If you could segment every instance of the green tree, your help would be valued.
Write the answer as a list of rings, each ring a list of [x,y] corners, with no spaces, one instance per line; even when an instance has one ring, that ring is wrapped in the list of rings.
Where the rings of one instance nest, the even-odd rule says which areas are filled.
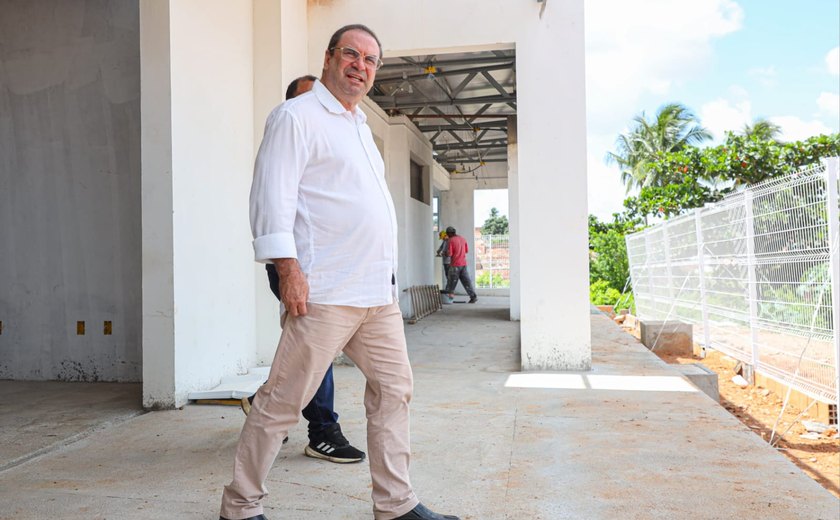
[[[752,125],[748,124],[745,125],[742,131],[742,135],[748,137],[755,137],[761,140],[768,141],[777,141],[779,136],[781,135],[781,127],[778,125],[766,119],[757,118]]]
[[[490,211],[490,216],[485,221],[481,229],[483,235],[504,235],[508,234],[509,228],[509,224],[508,217],[504,215],[499,215],[499,212],[497,208],[493,207]]]
[[[625,215],[613,214],[613,222],[601,222],[593,215],[589,215],[590,284],[602,281],[619,293],[624,290],[629,274],[629,265],[625,241],[625,234],[635,231],[640,223],[637,219],[628,219]]]
[[[644,112],[633,119],[633,126],[627,134],[620,135],[616,142],[616,151],[607,153],[607,162],[617,164],[621,169],[621,180],[626,184],[628,191],[633,187],[656,186],[664,184],[668,181],[657,176],[657,171],[651,169],[651,164],[664,154],[675,152],[701,144],[711,138],[710,132],[700,125],[696,116],[686,107],[678,103],[669,103],[660,108],[652,120],[648,120]]]
[[[691,148],[660,155],[647,166],[663,184],[643,187],[638,195],[625,199],[624,204],[628,218],[646,219],[650,216],[667,217],[680,214],[709,202],[716,202],[726,195],[747,185],[790,174],[802,167],[817,163],[822,158],[840,155],[840,134],[814,136],[803,141],[786,143],[765,139],[756,134],[748,136],[729,132],[723,145],[701,149]]]

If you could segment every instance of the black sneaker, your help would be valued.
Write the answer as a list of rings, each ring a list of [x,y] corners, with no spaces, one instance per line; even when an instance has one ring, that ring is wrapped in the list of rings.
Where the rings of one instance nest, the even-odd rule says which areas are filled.
[[[314,440],[310,440],[309,444],[305,447],[304,454],[309,457],[321,459],[336,463],[353,463],[363,461],[367,455],[364,452],[353,447],[343,435],[339,425],[335,424],[326,430],[324,433]]]
[[[468,303],[472,304],[477,302],[478,299],[477,296],[472,296],[474,297],[471,297]]]

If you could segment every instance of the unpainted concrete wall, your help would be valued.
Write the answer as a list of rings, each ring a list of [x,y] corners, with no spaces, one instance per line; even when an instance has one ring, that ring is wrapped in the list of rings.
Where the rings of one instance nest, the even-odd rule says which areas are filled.
[[[138,5],[127,1],[42,0],[0,2],[0,322],[0,379],[111,381],[139,381],[141,376],[140,159],[140,101]],[[77,334],[77,321],[85,321],[85,335]],[[110,321],[112,334],[105,335],[105,321]]]

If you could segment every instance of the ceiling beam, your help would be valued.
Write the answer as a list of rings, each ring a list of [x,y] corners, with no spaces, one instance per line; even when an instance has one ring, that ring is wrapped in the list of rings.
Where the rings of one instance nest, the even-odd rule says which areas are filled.
[[[490,140],[483,142],[467,142],[443,144],[437,144],[432,148],[436,151],[456,150],[475,149],[507,148],[507,139],[496,139],[494,140]]]
[[[458,65],[472,65],[494,63],[498,63],[504,61],[508,61],[515,64],[516,60],[514,55],[508,56],[486,56],[446,60],[427,61],[414,61],[410,63],[387,63],[379,70],[388,72],[396,70],[400,70],[408,68],[415,69],[419,66],[424,67],[429,65],[433,65],[437,68]]]
[[[475,75],[486,71],[505,70],[513,70],[514,62],[506,63],[505,64],[472,68],[448,70],[440,70],[434,73],[434,77],[461,75]],[[379,85],[397,83],[407,80],[427,79],[430,73],[419,73],[389,77],[383,77],[382,74],[383,67],[377,74],[376,84]]]
[[[445,118],[443,119],[460,118],[476,119],[479,118],[505,118],[516,115],[516,113],[502,113],[500,114],[497,113],[493,114],[421,114],[409,114],[405,116],[411,119],[432,119]]]
[[[503,86],[488,72],[486,70],[481,72],[485,79],[502,95],[510,99],[511,94],[507,92]]]
[[[509,160],[506,158],[493,158],[491,159],[487,158],[483,159],[473,158],[466,158],[463,160],[452,161],[448,161],[442,162],[438,161],[443,167],[450,166],[454,167],[459,164],[466,164],[489,163],[495,163],[506,162]]]
[[[372,96],[372,100],[378,103],[383,110],[389,110],[412,109],[421,107],[458,106],[462,105],[481,104],[507,103],[511,101],[509,96],[496,95],[494,96],[482,96],[471,98],[459,98],[448,100],[421,102],[394,103],[392,96]]]
[[[507,121],[485,121],[486,122],[462,123],[451,125],[418,125],[417,128],[422,132],[433,132],[441,130],[450,130],[471,131],[477,129],[486,129],[507,130]]]

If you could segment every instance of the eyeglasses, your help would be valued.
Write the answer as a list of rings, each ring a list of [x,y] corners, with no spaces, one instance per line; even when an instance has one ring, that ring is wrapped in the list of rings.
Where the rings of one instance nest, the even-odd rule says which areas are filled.
[[[366,66],[373,68],[377,70],[382,67],[383,61],[376,55],[366,55],[351,47],[334,47],[329,49],[330,52],[337,50],[341,52],[342,59],[349,62],[356,62],[361,56]]]

